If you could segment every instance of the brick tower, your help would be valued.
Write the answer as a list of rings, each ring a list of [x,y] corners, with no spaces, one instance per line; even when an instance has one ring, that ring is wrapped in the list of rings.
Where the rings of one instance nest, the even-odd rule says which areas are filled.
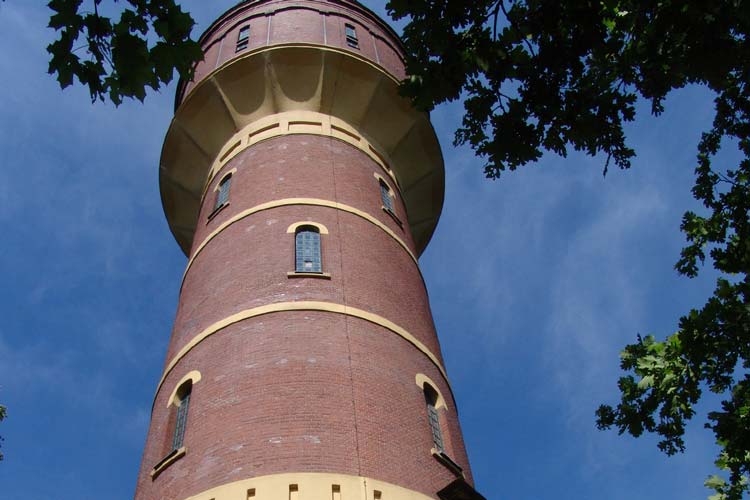
[[[444,174],[441,152],[429,119],[398,95],[398,82],[405,77],[400,38],[378,17],[355,0],[256,0],[243,2],[222,15],[200,38],[206,56],[196,69],[194,81],[179,84],[175,115],[164,142],[160,168],[161,193],[167,222],[188,259],[163,375],[158,383],[135,496],[136,500],[379,500],[482,499],[474,490],[457,415],[417,259],[431,238],[443,204]]]

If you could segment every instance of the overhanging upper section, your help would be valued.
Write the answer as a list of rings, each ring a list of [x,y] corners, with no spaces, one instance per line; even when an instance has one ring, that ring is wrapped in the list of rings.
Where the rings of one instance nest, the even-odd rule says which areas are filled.
[[[227,144],[243,128],[270,115],[293,111],[310,111],[329,115],[346,123],[362,134],[392,168],[400,188],[407,210],[412,233],[418,252],[422,252],[431,238],[442,208],[444,188],[444,167],[440,147],[427,115],[414,110],[409,101],[399,95],[397,80],[376,63],[345,50],[323,45],[291,43],[255,49],[225,63],[192,87],[176,111],[165,140],[160,163],[160,187],[164,209],[172,232],[185,253],[189,254],[198,217],[201,200],[211,167]]]

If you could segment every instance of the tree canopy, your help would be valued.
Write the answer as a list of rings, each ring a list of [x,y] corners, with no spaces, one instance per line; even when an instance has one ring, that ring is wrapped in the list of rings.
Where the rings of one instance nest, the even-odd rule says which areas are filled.
[[[723,474],[711,476],[705,484],[716,491],[714,499],[740,499],[750,488],[750,220],[750,2],[743,0],[662,0],[654,3],[631,0],[569,1],[525,0],[389,0],[388,9],[393,18],[409,20],[404,32],[409,77],[401,87],[420,109],[429,110],[443,102],[464,98],[465,113],[454,143],[470,145],[483,161],[486,176],[492,179],[541,158],[546,151],[565,156],[570,149],[601,157],[605,175],[610,165],[628,169],[636,153],[628,144],[623,126],[636,118],[638,98],[648,101],[652,114],[661,114],[668,93],[692,84],[705,86],[715,94],[715,118],[698,143],[693,196],[706,207],[702,214],[686,212],[681,224],[687,243],[675,267],[688,278],[697,276],[707,258],[719,274],[713,296],[679,320],[677,331],[663,340],[648,335],[625,347],[621,357],[620,401],[616,406],[602,405],[597,412],[597,426],[637,436],[649,431],[660,436],[659,448],[669,455],[685,450],[684,431],[706,389],[724,398],[705,423],[714,433],[721,452],[715,463]],[[50,45],[50,69],[64,88],[77,80],[88,87],[93,101],[109,99],[118,105],[125,96],[143,100],[147,87],[155,89],[170,81],[175,71],[189,79],[194,65],[202,56],[198,44],[189,38],[194,22],[173,0],[128,0],[117,21],[98,13],[101,0],[90,0],[92,11],[82,11],[83,0],[50,0],[50,26],[59,32],[59,39]],[[715,161],[721,147],[738,147],[742,158],[736,166]]]
[[[92,100],[110,100],[118,106],[124,97],[145,99],[147,87],[157,89],[171,81],[176,70],[182,78],[191,79],[194,63],[203,58],[200,44],[190,38],[195,21],[173,0],[126,0],[130,6],[119,10],[119,19],[115,21],[99,12],[103,0],[93,0],[84,4],[84,0],[50,0],[48,6],[54,12],[48,25],[60,33],[58,39],[46,48],[51,55],[49,72],[56,75],[62,88],[71,85],[75,79],[89,88]],[[83,58],[77,54],[83,49]],[[90,11],[82,10],[90,6]]]
[[[602,154],[605,175],[610,163],[628,169],[636,152],[628,145],[623,125],[635,119],[638,98],[649,101],[652,114],[661,114],[668,93],[692,83],[708,87],[715,95],[715,118],[698,143],[693,194],[707,209],[702,215],[687,211],[680,226],[688,241],[676,265],[678,273],[695,278],[708,257],[719,275],[713,297],[678,320],[678,330],[661,342],[649,335],[624,348],[620,366],[628,373],[620,379],[621,402],[614,407],[603,404],[596,413],[598,427],[638,436],[647,431],[659,435],[659,449],[670,455],[685,450],[684,429],[706,389],[724,397],[720,407],[709,413],[706,427],[712,429],[721,452],[715,463],[726,474],[710,476],[705,485],[715,491],[714,499],[739,499],[750,490],[750,278],[750,64],[750,2],[735,0],[700,2],[694,0],[565,2],[541,0],[390,0],[388,7],[393,17],[410,19],[404,31],[409,77],[402,89],[423,110],[464,97],[465,116],[455,138],[456,144],[469,144],[485,162],[484,172],[490,179],[539,159],[546,151],[565,156],[570,148],[592,155]],[[721,145],[739,147],[742,158],[738,165],[715,164]]]

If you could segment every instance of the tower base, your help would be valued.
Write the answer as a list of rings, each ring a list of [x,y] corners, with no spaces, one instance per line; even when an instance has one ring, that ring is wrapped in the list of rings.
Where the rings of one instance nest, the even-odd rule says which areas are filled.
[[[296,500],[319,499],[346,500],[433,500],[430,496],[385,482],[365,477],[331,473],[285,473],[258,477],[225,484],[190,497],[184,500],[262,500],[281,499]],[[477,493],[464,480],[457,480],[438,493],[440,498],[446,500],[485,500]]]

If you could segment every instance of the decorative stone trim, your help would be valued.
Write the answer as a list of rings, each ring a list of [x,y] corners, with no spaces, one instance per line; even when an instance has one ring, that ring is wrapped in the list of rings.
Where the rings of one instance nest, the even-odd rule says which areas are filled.
[[[207,245],[211,241],[221,232],[233,224],[249,216],[262,211],[283,206],[304,205],[318,206],[332,208],[350,213],[364,219],[378,227],[384,231],[400,245],[408,254],[417,266],[419,268],[417,257],[409,248],[405,241],[400,238],[397,234],[382,222],[373,216],[365,212],[351,206],[327,200],[308,198],[288,198],[265,203],[240,212],[220,225],[205,238],[196,249],[192,256],[189,260],[182,278],[183,285],[186,276],[198,256]]]
[[[259,142],[279,136],[296,134],[317,135],[336,138],[353,146],[361,151],[377,164],[394,184],[398,187],[399,183],[388,159],[386,154],[379,151],[377,147],[368,141],[356,128],[340,119],[329,115],[317,112],[300,110],[285,112],[267,116],[247,125],[229,139],[210,169],[206,181],[203,196],[205,198],[208,188],[217,175],[226,164],[243,151]],[[377,178],[382,179],[389,187],[393,193],[390,183],[386,182],[384,177],[376,174]]]
[[[290,225],[287,229],[287,234],[294,234],[299,227],[304,226],[311,226],[316,227],[321,235],[328,235],[329,232],[325,225],[316,222],[310,221],[299,221],[301,222],[296,222]]]
[[[456,463],[444,452],[439,451],[432,447],[431,452],[432,456],[457,476],[462,478],[464,477],[463,470],[460,466]]]
[[[201,380],[202,376],[200,372],[196,370],[188,372],[175,386],[167,402],[167,407],[178,403],[177,397],[177,393],[180,387],[185,383],[190,380],[194,386],[196,384]]]
[[[286,473],[252,478],[224,484],[192,496],[184,500],[223,500],[286,499],[290,498],[315,499],[366,500],[433,500],[430,496],[386,482],[366,477],[329,473]]]
[[[154,466],[150,473],[152,480],[155,480],[158,476],[162,472],[168,467],[175,462],[181,458],[186,454],[187,448],[183,447],[178,449],[171,452],[158,463]]]
[[[446,371],[435,354],[430,351],[425,345],[404,328],[379,315],[356,308],[337,303],[313,301],[299,301],[295,302],[280,302],[241,311],[211,325],[190,340],[169,362],[157,386],[157,395],[165,380],[180,360],[186,356],[191,350],[204,340],[227,327],[244,320],[267,314],[289,311],[319,311],[345,315],[365,320],[389,330],[410,343],[430,359],[443,376],[450,389]]]
[[[424,385],[427,384],[434,390],[438,397],[435,406],[436,409],[440,409],[443,408],[447,409],[447,405],[444,398],[437,385],[434,381],[422,373],[418,373],[415,378],[416,384],[420,389],[420,391],[424,390]]]
[[[331,280],[331,273],[323,273],[301,272],[288,272],[287,275],[290,278],[311,278],[326,279]]]

